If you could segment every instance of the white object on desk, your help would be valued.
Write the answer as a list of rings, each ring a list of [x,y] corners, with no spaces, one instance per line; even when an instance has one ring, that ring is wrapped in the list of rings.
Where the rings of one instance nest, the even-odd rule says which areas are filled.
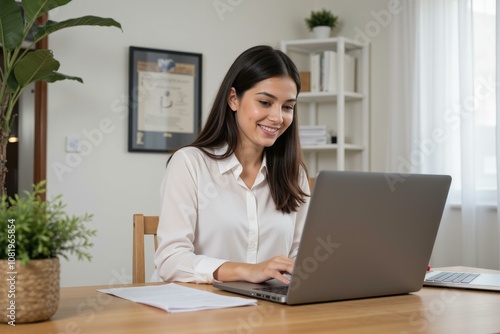
[[[199,290],[182,286],[172,283],[171,284],[148,286],[105,289],[98,289],[97,291],[140,303],[159,308],[171,313],[223,308],[253,305],[257,305],[257,301],[254,299],[224,296],[209,292]]]

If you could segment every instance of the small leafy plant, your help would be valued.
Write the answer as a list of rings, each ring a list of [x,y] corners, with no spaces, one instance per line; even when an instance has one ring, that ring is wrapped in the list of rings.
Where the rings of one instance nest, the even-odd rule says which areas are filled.
[[[77,256],[79,260],[85,259],[90,260],[91,256],[86,250],[94,245],[89,239],[96,235],[96,230],[87,228],[84,224],[91,221],[93,215],[87,214],[80,216],[70,216],[64,211],[65,205],[62,201],[60,195],[50,200],[43,201],[41,196],[45,191],[45,180],[33,186],[33,192],[25,192],[25,197],[17,194],[13,197],[2,196],[0,204],[0,259],[16,259],[25,264],[31,260],[51,258],[61,256],[68,259],[68,255],[73,254]]]
[[[333,15],[331,11],[324,9],[317,11],[311,11],[311,13],[309,17],[305,19],[306,24],[310,31],[312,31],[314,27],[319,26],[328,26],[332,28],[333,30],[337,24],[338,16]]]

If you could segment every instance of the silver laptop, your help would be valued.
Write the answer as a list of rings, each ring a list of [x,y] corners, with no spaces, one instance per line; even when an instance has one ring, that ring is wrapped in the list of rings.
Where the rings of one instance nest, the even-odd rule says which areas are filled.
[[[442,215],[452,177],[445,175],[395,174],[360,172],[321,171],[318,175],[314,187],[291,282],[288,287],[273,279],[259,284],[243,282],[214,283],[214,288],[291,305],[402,294],[418,291],[422,286]]]
[[[470,289],[494,291],[500,292],[500,274],[475,273],[465,272],[435,271],[431,271],[426,274],[424,285],[429,286]]]

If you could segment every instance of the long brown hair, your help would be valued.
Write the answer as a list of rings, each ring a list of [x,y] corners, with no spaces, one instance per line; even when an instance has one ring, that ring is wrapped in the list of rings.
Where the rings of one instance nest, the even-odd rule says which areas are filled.
[[[294,63],[286,54],[269,46],[262,45],[253,47],[243,52],[234,62],[228,71],[221,84],[213,105],[204,127],[196,140],[190,145],[200,149],[213,159],[224,159],[233,154],[238,142],[238,129],[234,113],[230,108],[227,102],[227,98],[232,87],[236,90],[237,97],[242,98],[243,94],[259,82],[272,77],[289,77],[295,82],[297,89],[297,95],[300,91],[301,85],[299,73]],[[293,121],[286,131],[280,136],[272,146],[264,149],[267,162],[268,175],[267,179],[276,208],[286,214],[297,211],[307,195],[302,190],[299,183],[301,171],[307,177],[307,171],[302,156],[298,133],[297,116],[297,106],[294,107]],[[227,151],[221,155],[215,155],[205,149],[220,147],[226,144],[228,145]]]

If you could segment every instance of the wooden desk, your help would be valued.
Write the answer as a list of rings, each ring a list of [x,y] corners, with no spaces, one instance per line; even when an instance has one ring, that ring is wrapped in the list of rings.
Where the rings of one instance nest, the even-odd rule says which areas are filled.
[[[253,306],[172,314],[158,309],[97,292],[96,288],[109,288],[109,286],[93,287],[82,287],[62,288],[59,309],[50,321],[31,324],[18,324],[14,327],[0,324],[0,333],[44,334],[55,333],[87,333],[91,334],[104,333],[138,333],[142,334],[157,333],[280,333],[329,333],[333,332],[352,333],[491,333],[500,331],[500,293],[436,288],[424,288],[419,292],[407,295],[294,306],[287,306],[259,300],[258,306]],[[233,295],[215,289],[210,285],[185,284],[188,286],[227,295]],[[462,266],[445,269],[466,270]]]

